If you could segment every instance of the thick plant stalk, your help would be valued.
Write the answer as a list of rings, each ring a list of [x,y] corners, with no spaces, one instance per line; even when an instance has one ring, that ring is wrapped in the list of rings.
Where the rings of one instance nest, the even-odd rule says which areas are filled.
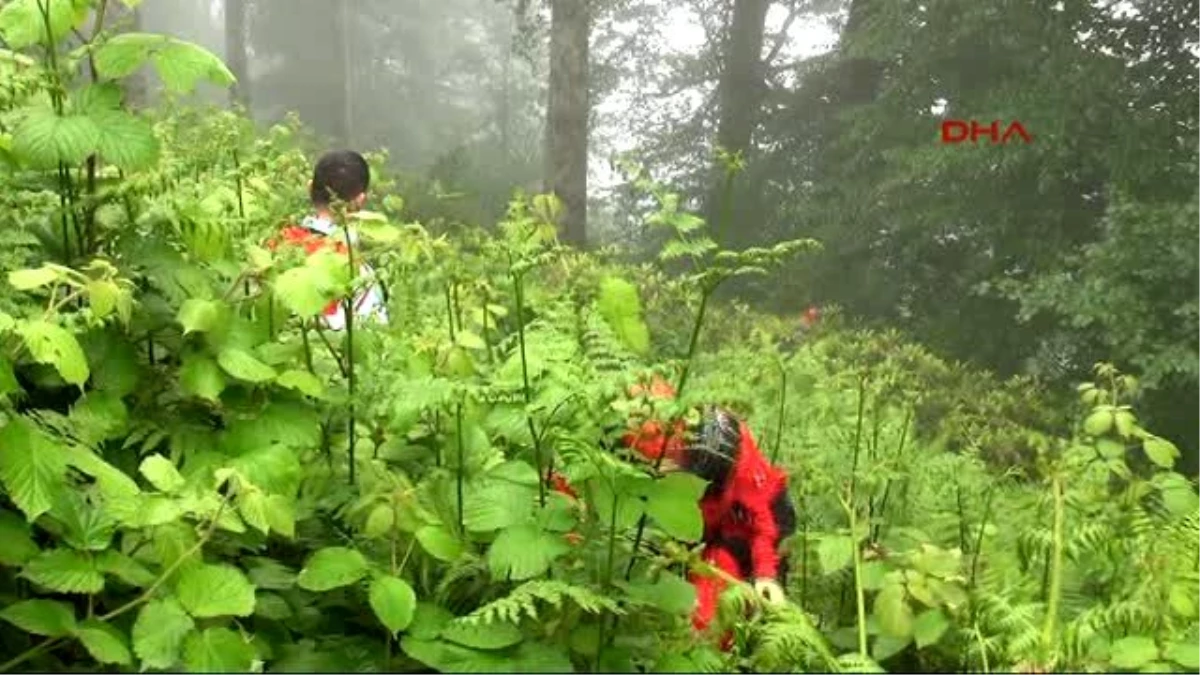
[[[456,490],[457,520],[460,534],[464,531],[464,453],[462,404],[460,400],[456,405],[455,415],[457,455],[456,478]]]
[[[356,484],[356,432],[355,403],[356,385],[354,343],[354,306],[353,293],[349,298],[343,301],[346,318],[346,372],[349,398],[348,405],[348,480],[351,485]],[[354,253],[349,231],[345,224],[344,212],[340,218],[347,249],[350,271],[352,279],[357,276]]]
[[[1062,592],[1063,555],[1065,546],[1065,499],[1064,488],[1061,476],[1055,475],[1052,481],[1053,515],[1052,549],[1049,570],[1050,578],[1046,614],[1042,631],[1042,644],[1043,658],[1048,658],[1052,652],[1057,633],[1059,608]]]
[[[523,280],[520,275],[513,273],[512,278],[516,307],[516,317],[522,373],[523,389],[523,398],[527,408],[532,401],[532,392],[529,378],[526,342],[523,318],[524,312]],[[546,474],[542,453],[540,439],[535,427],[531,412],[527,410],[526,421],[534,444],[535,462],[539,477],[539,505],[544,508],[547,500],[547,483],[549,478]]]
[[[779,364],[780,374],[780,391],[777,421],[770,460],[774,465],[777,461],[780,450],[782,435],[782,428],[784,423],[787,389],[787,372],[781,360]]]
[[[861,658],[866,659],[869,655],[867,645],[867,631],[864,588],[862,581],[862,557],[858,536],[858,525],[853,484],[847,489],[847,497],[842,503],[848,517],[852,543],[854,586],[856,609],[856,620],[859,654]]]

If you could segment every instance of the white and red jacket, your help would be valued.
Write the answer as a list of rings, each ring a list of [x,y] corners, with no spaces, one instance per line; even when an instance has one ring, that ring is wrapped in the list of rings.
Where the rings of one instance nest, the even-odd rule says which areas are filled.
[[[308,255],[331,248],[337,253],[347,255],[346,241],[333,237],[337,227],[328,219],[318,216],[309,216],[298,226],[286,226],[280,233],[282,242],[292,246],[303,247]],[[355,317],[384,324],[388,322],[385,298],[382,288],[377,282],[360,291],[352,300]],[[343,330],[347,324],[343,301],[335,300],[326,307],[322,315],[323,321],[329,329],[337,331]],[[359,274],[372,279],[375,274],[373,269],[365,263],[360,263]],[[349,238],[352,245],[357,243],[357,235],[351,229]],[[280,240],[273,240],[267,243],[271,249],[275,249]]]

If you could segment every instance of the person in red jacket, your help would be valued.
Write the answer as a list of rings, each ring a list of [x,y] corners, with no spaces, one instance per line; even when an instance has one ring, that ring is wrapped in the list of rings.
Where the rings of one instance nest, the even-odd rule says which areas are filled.
[[[336,200],[342,202],[349,213],[359,210],[364,206],[371,173],[366,160],[357,152],[343,150],[329,152],[322,156],[317,163],[309,189],[313,214],[304,219],[300,225],[290,225],[282,228],[279,238],[267,242],[268,247],[275,251],[281,243],[303,249],[308,256],[322,250],[331,250],[340,255],[348,255],[348,249],[344,239],[336,230],[332,204]],[[350,303],[357,318],[383,323],[387,323],[386,300],[383,288],[376,284],[358,292]],[[345,308],[342,300],[335,300],[326,307],[322,315],[325,326],[332,330],[343,330],[346,324]],[[368,264],[360,263],[359,275],[373,276],[374,272]],[[349,238],[352,245],[356,243],[357,236],[351,230]]]
[[[623,444],[662,469],[688,471],[710,482],[699,503],[704,523],[702,556],[706,562],[738,580],[749,581],[763,599],[772,603],[783,602],[788,568],[787,556],[780,554],[780,543],[796,531],[796,513],[787,488],[787,474],[765,460],[745,422],[718,406],[707,406],[702,412],[700,423],[690,429],[681,420],[668,433],[661,421],[649,420],[622,436]],[[715,618],[719,599],[727,584],[723,577],[694,571],[688,575],[697,592],[697,603],[691,618],[696,631],[705,631]],[[629,393],[634,396],[645,395],[655,398],[674,398],[674,388],[658,377],[648,387],[635,386]],[[578,496],[561,474],[552,476],[553,488],[573,498]],[[722,648],[731,646],[731,635],[723,635]]]

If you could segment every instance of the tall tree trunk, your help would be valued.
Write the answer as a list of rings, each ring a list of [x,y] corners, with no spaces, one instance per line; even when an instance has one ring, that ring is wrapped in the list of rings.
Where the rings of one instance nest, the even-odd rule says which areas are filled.
[[[589,0],[552,0],[549,83],[546,134],[545,178],[547,191],[555,194],[563,202],[563,216],[559,225],[562,241],[581,247],[586,244],[588,131],[589,103],[588,86]]]
[[[734,0],[732,20],[725,41],[721,71],[718,86],[719,114],[716,145],[728,152],[746,154],[750,148],[765,85],[762,60],[766,15],[771,0]],[[707,219],[712,232],[719,233],[728,228],[724,215],[731,205],[727,203],[725,172],[724,164],[718,163],[705,205]],[[730,233],[724,232],[726,240]]]
[[[846,105],[860,105],[874,102],[884,71],[883,64],[875,59],[850,56],[847,52],[847,45],[860,38],[859,32],[865,30],[865,23],[869,10],[870,0],[852,0],[849,10],[846,24],[842,32],[839,49],[842,61],[841,94],[841,102]]]
[[[248,109],[250,104],[250,81],[248,69],[247,43],[248,39],[247,22],[247,0],[224,0],[225,36],[225,51],[227,65],[238,80],[230,90],[231,103],[244,107]]]
[[[340,83],[340,90],[331,90],[329,94],[335,109],[334,135],[344,147],[352,147],[354,142],[352,105],[353,101],[353,73],[351,51],[352,10],[349,0],[330,0],[328,6],[331,13],[331,26],[329,46],[331,71],[329,75],[332,82]]]

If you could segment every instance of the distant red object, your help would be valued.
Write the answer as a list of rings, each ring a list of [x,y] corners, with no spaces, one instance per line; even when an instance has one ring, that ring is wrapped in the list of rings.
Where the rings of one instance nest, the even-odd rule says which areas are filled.
[[[816,324],[820,319],[820,310],[815,306],[809,306],[801,316],[801,323],[804,328],[810,328]]]

